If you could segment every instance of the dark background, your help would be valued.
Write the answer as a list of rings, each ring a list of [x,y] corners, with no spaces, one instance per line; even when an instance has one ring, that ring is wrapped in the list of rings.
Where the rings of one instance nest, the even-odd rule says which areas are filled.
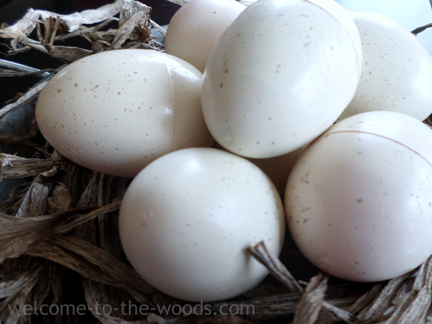
[[[116,0],[75,0],[71,1],[57,0],[0,0],[0,24],[4,23],[11,25],[25,15],[29,8],[46,10],[58,13],[65,14],[88,9],[94,9],[106,4],[114,2]],[[34,50],[14,55],[8,55],[8,40],[0,39],[0,59],[5,59],[24,64],[41,69],[54,68],[61,66],[63,63],[44,54]],[[13,99],[17,93],[26,91],[39,80],[37,77],[0,77],[0,108],[4,106],[7,101]],[[173,14],[178,10],[179,6],[164,0],[141,0],[139,1],[153,8],[152,15],[152,19],[162,26],[168,24]],[[64,45],[69,45],[89,48],[89,43],[83,39],[75,38]]]

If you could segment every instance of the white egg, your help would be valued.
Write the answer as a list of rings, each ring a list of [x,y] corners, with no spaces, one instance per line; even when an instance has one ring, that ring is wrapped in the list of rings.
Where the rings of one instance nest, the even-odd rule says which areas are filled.
[[[285,197],[285,205],[289,228],[298,247],[309,260],[326,272],[344,279],[358,281],[377,281],[386,280],[403,274],[423,263],[432,252],[432,150],[432,130],[421,122],[407,115],[394,112],[368,112],[345,119],[335,125],[306,149],[295,165],[288,180]]]
[[[165,40],[165,46],[166,52],[181,58],[190,63],[203,72],[210,54],[219,38],[227,28],[246,7],[235,0],[193,0],[185,5],[176,12],[169,24]]]
[[[432,57],[417,39],[408,31],[399,25],[383,16],[366,12],[351,12],[361,36],[363,47],[363,64],[360,82],[353,99],[340,117],[342,119],[363,112],[381,110],[395,111],[407,114],[420,120],[426,119],[432,112],[432,62]]]
[[[270,179],[273,183],[278,191],[281,197],[283,197],[287,181],[290,173],[295,163],[298,159],[301,153],[300,149],[291,152],[280,156],[264,159],[247,159],[260,168]]]
[[[432,11],[430,1],[426,0],[360,0],[335,0],[340,4],[347,9],[357,11],[365,11],[380,14],[394,21],[410,31],[422,26],[432,23]],[[429,53],[432,53],[432,29],[428,29],[417,36],[424,46],[428,49]]]
[[[292,152],[279,156],[271,158],[259,159],[245,158],[260,168],[270,179],[275,186],[277,190],[281,197],[283,197],[288,177],[295,163],[301,154],[302,150],[299,149]],[[227,151],[216,142],[214,146],[215,148]]]
[[[360,63],[358,66],[359,74],[361,71],[361,66],[363,52],[362,48],[361,39],[356,25],[353,21],[352,17],[348,13],[343,7],[333,0],[305,0],[320,7],[332,15],[343,27],[349,35],[352,40],[352,43],[355,48],[356,54]]]
[[[257,158],[267,158],[285,154],[301,147],[326,130],[339,116],[351,100],[357,86],[360,75],[361,57],[359,35],[355,39],[350,35],[356,31],[354,22],[345,17],[343,25],[333,15],[336,11],[333,5],[327,12],[326,8],[307,1],[295,0],[288,1],[262,0],[247,7],[226,31],[215,47],[208,61],[204,75],[202,93],[202,105],[205,121],[215,139],[224,147],[230,151],[246,157]],[[345,10],[339,6],[339,14],[347,16]],[[345,27],[350,21],[352,29]]]
[[[207,129],[201,112],[200,97],[202,74],[189,63],[170,55],[150,50],[118,50],[100,53],[84,58],[69,65],[56,75],[41,92],[37,103],[36,116],[39,127],[43,135],[54,148],[71,160],[85,167],[101,172],[118,176],[133,177],[146,165],[161,155],[177,149],[196,146],[211,146],[214,141]]]
[[[119,229],[123,248],[131,264],[146,281],[161,291],[174,297],[191,301],[212,301],[226,299],[242,293],[256,286],[268,273],[267,269],[258,262],[248,253],[247,249],[263,240],[273,255],[279,255],[283,241],[285,229],[285,221],[282,203],[274,186],[265,174],[250,162],[242,158],[220,150],[208,148],[191,148],[170,153],[156,160],[139,173],[127,190],[120,210]]]

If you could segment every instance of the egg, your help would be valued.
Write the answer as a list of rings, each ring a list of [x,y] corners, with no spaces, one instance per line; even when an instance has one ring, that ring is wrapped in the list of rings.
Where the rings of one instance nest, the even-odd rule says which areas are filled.
[[[360,40],[354,22],[348,18],[346,11],[335,3],[327,6],[325,0],[319,5],[308,1],[294,0],[290,1],[268,0],[261,0],[247,7],[230,26],[218,41],[208,61],[204,75],[201,98],[205,121],[211,133],[218,143],[228,150],[239,155],[251,158],[269,158],[292,152],[312,140],[327,129],[339,116],[351,100],[355,92],[360,75],[361,61]],[[344,15],[338,20],[334,15]]]
[[[36,106],[36,118],[42,134],[57,151],[74,162],[90,169],[116,176],[133,177],[146,165],[160,156],[176,149],[198,146],[211,146],[214,142],[205,124],[201,111],[200,96],[202,74],[189,63],[170,55],[150,50],[117,50],[95,54],[70,64],[53,77],[41,92]]]
[[[249,158],[248,160],[255,164],[257,166],[268,176],[275,186],[281,197],[283,197],[287,181],[290,173],[295,163],[301,154],[301,150],[299,149],[294,151],[280,156],[264,159],[253,159]]]
[[[305,0],[314,4],[327,12],[332,15],[334,19],[338,21],[349,35],[352,41],[352,45],[354,46],[359,63],[358,66],[359,74],[361,71],[362,52],[363,53],[362,47],[361,40],[357,27],[349,13],[339,4],[333,0]]]
[[[246,7],[235,0],[193,0],[179,9],[170,21],[165,39],[165,46],[166,52],[181,58],[190,63],[203,72],[210,54],[219,38],[227,28]]]
[[[386,280],[403,274],[415,268],[425,261],[432,252],[432,150],[432,129],[410,116],[395,112],[379,111],[355,115],[336,124],[307,148],[294,166],[287,184],[285,196],[285,205],[289,228],[293,238],[304,255],[317,266],[330,274],[343,279],[366,282]]]
[[[122,246],[130,263],[147,282],[164,293],[180,299],[191,301],[213,301],[227,299],[242,293],[258,285],[269,272],[248,253],[247,249],[263,240],[271,253],[279,255],[283,241],[285,229],[285,219],[282,203],[274,186],[265,174],[251,162],[227,152],[211,148],[189,148],[170,153],[158,159],[142,170],[132,182],[125,195],[120,209],[119,228]]]
[[[415,36],[399,25],[381,15],[365,12],[351,12],[359,30],[363,46],[363,64],[361,78],[356,92],[351,102],[341,116],[341,119],[363,112],[379,110],[386,110],[404,113],[421,120],[426,119],[432,112],[432,64],[432,57]]]
[[[404,0],[364,0],[360,1],[356,0],[337,0],[337,2],[347,9],[357,11],[364,11],[376,13],[384,16],[394,21],[410,31],[422,26],[426,25],[432,22],[432,11],[430,2],[426,0],[412,0],[408,1]],[[428,29],[417,36],[424,46],[428,49],[429,53],[432,53],[432,29]]]
[[[263,159],[259,159],[245,158],[249,161],[253,163],[261,169],[270,179],[275,186],[277,190],[281,197],[283,197],[285,189],[289,174],[300,155],[303,150],[299,149],[292,152],[279,156],[271,158]],[[222,150],[226,150],[217,143],[213,146]]]

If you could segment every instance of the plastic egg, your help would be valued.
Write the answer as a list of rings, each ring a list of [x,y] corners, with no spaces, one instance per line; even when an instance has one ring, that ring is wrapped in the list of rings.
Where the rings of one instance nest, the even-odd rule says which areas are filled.
[[[273,184],[261,170],[250,162],[242,158],[220,150],[207,148],[191,148],[170,153],[156,160],[140,172],[128,188],[121,206],[119,224],[120,236],[123,248],[131,264],[146,281],[161,291],[174,297],[191,301],[212,301],[230,298],[247,291],[261,282],[268,273],[267,269],[257,261],[248,253],[247,249],[263,240],[272,254],[279,255],[282,246],[285,230],[285,219],[281,200]]]
[[[363,45],[363,64],[360,82],[353,99],[341,116],[341,119],[363,112],[381,110],[395,111],[407,114],[420,120],[426,119],[432,112],[432,62],[432,57],[415,36],[399,25],[381,15],[364,12],[351,12],[359,30]]]
[[[210,54],[219,38],[227,28],[246,7],[235,0],[193,0],[185,5],[177,11],[170,22],[165,39],[165,46],[166,52],[181,58],[190,63],[203,72]]]
[[[51,145],[63,155],[76,163],[94,170],[116,176],[133,177],[146,165],[161,155],[177,149],[196,146],[211,146],[214,142],[203,120],[200,101],[202,74],[189,63],[170,55],[150,50],[115,50],[92,55],[69,65],[52,78],[40,94],[36,109],[36,117],[41,132]]]
[[[328,273],[344,279],[358,281],[382,281],[401,275],[415,268],[425,261],[432,252],[432,150],[432,130],[421,122],[407,115],[393,112],[368,112],[348,118],[336,124],[307,148],[294,166],[288,181],[285,196],[285,205],[289,229],[298,247],[309,260]]]
[[[290,1],[262,0],[246,8],[220,38],[208,61],[204,75],[202,93],[202,106],[205,120],[210,131],[219,144],[233,153],[252,158],[266,158],[282,155],[295,150],[312,140],[327,129],[339,116],[351,100],[359,80],[361,63],[360,38],[351,36],[357,32],[354,22],[348,19],[346,11],[335,3],[327,10],[325,6],[306,1],[294,0]],[[338,20],[334,15],[345,15]],[[351,28],[346,27],[350,22]]]

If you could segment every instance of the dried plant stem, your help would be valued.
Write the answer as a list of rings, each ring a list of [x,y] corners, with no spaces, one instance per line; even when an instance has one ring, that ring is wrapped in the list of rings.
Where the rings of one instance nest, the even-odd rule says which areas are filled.
[[[317,319],[323,305],[325,292],[327,288],[328,276],[323,274],[324,273],[320,273],[311,279],[308,284],[301,298],[294,316],[294,320],[293,324],[313,324]]]
[[[117,211],[120,207],[121,203],[121,199],[111,203],[98,209],[93,212],[83,215],[78,216],[74,220],[67,224],[62,225],[62,226],[55,230],[60,234],[63,234],[68,232],[80,225],[84,224],[85,223],[102,215],[113,212]]]
[[[411,34],[417,35],[422,32],[423,32],[427,29],[431,28],[432,27],[432,23],[425,25],[417,28],[410,32],[413,33]]]
[[[303,292],[303,289],[297,281],[280,261],[269,253],[263,241],[249,249],[249,252],[275,276],[278,280],[292,291],[298,293],[300,296]]]
[[[0,118],[1,118],[6,114],[18,108],[19,107],[36,99],[41,90],[45,87],[49,80],[45,79],[36,85],[27,92],[16,101],[7,105],[0,109]]]
[[[299,295],[303,295],[304,293],[303,289],[296,280],[286,268],[280,261],[279,259],[269,253],[266,247],[264,242],[261,242],[249,249],[249,252],[271,272],[280,282]],[[343,310],[328,303],[323,300],[322,305],[327,312],[332,316],[340,320],[350,323],[353,318],[352,314],[350,312]],[[309,320],[316,317],[312,313],[317,310],[308,309],[307,313],[311,316],[308,316]],[[320,292],[317,290],[318,295],[317,300],[319,300],[319,296]]]

